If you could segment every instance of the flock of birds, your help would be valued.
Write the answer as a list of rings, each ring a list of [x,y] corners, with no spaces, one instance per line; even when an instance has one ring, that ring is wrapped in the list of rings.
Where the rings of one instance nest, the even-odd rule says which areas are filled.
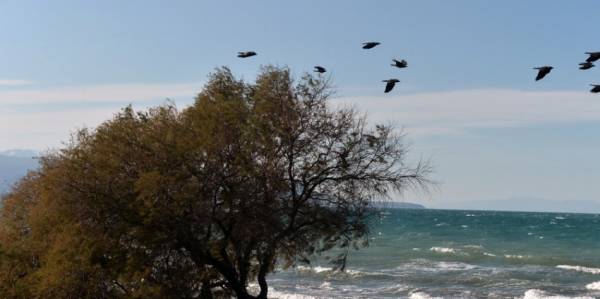
[[[579,63],[579,69],[583,70],[587,70],[595,66],[593,63],[594,62],[600,59],[600,52],[585,52],[585,54],[589,55],[585,62]],[[550,73],[553,68],[552,66],[542,66],[533,68],[539,71],[535,79],[536,81],[540,80]],[[600,84],[590,84],[593,88],[589,92],[596,93],[600,93]]]
[[[581,70],[587,70],[595,66],[592,63],[600,59],[600,52],[585,52],[585,54],[589,55],[585,62],[579,64]],[[552,71],[553,67],[551,66],[542,66],[533,68],[538,71],[535,81],[538,81],[542,79]],[[389,93],[400,80],[393,78],[392,79],[382,80],[382,82],[386,82],[384,93]],[[393,62],[391,66],[399,68],[406,68],[408,65],[407,61],[403,59],[402,60],[392,59]],[[365,42],[361,45],[363,49],[371,49],[381,44],[380,42]],[[237,57],[246,58],[258,55],[253,51],[246,51],[244,52],[238,52]],[[589,92],[596,93],[600,93],[600,84],[589,84],[593,87]],[[315,66],[313,71],[321,74],[327,71],[323,66]]]

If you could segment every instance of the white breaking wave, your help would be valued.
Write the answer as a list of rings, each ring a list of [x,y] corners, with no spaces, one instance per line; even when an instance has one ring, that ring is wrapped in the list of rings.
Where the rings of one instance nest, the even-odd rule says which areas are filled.
[[[503,256],[506,258],[515,259],[522,259],[526,257],[522,255],[510,255],[508,254]]]
[[[331,267],[325,267],[317,266],[313,268],[313,271],[316,273],[329,272],[333,270]]]
[[[594,282],[586,285],[586,289],[591,290],[600,290],[600,281],[596,282]]]
[[[409,273],[423,271],[431,272],[446,271],[464,271],[471,270],[477,268],[476,266],[469,264],[461,262],[434,262],[423,260],[416,260],[397,267],[392,270],[395,273]]]
[[[523,299],[595,299],[592,297],[586,296],[574,297],[566,296],[551,294],[541,290],[537,289],[530,289],[525,292]]]
[[[324,297],[318,297],[307,295],[292,293],[288,293],[276,291],[275,289],[270,288],[268,294],[269,292],[269,298],[286,299],[319,299]]]
[[[462,246],[465,248],[476,249],[483,249],[483,246],[481,245],[473,245],[470,244]]]
[[[439,253],[457,253],[458,251],[458,250],[453,248],[439,247],[431,247],[430,250],[431,251]]]
[[[415,293],[411,293],[409,298],[412,299],[444,299],[441,297],[434,297],[424,292],[413,292]]]
[[[563,265],[559,265],[555,267],[557,268],[567,270],[571,270],[575,271],[588,273],[595,274],[600,274],[600,268],[594,268],[581,266]]]
[[[497,255],[491,253],[485,252],[484,251],[483,255],[492,257],[496,257]]]
[[[295,268],[299,271],[308,272],[320,273],[325,272],[330,272],[334,269],[330,267],[314,266],[316,267],[302,266],[298,266]]]

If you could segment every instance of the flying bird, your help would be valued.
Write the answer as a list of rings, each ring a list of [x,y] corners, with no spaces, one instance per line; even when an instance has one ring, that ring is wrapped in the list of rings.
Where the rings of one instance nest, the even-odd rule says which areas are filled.
[[[600,85],[594,84],[589,84],[594,87],[589,91],[592,93],[599,93],[600,91]]]
[[[314,68],[314,72],[323,73],[327,72],[326,71],[326,69],[324,67],[320,66],[315,66]]]
[[[400,61],[395,59],[392,59],[394,62],[395,63],[390,65],[400,68],[406,68],[408,65],[407,61],[403,59],[403,60]]]
[[[541,67],[535,67],[534,69],[538,70],[538,73],[535,79],[536,81],[540,80],[546,76],[553,68],[552,66],[543,66]]]
[[[238,52],[238,53],[237,57],[244,58],[245,58],[257,55],[257,53],[253,51],[246,51],[244,52]]]
[[[582,63],[579,63],[580,66],[579,69],[584,70],[590,69],[590,68],[594,67],[594,64],[591,62],[586,62]]]
[[[390,79],[386,80],[382,80],[382,82],[387,82],[384,93],[387,93],[391,91],[394,87],[396,83],[400,82],[400,80],[396,79]]]
[[[600,59],[600,52],[584,52],[590,56],[586,59],[586,62],[594,62]]]
[[[373,48],[381,43],[377,42],[365,42],[364,44],[363,42],[363,47],[361,48],[365,49],[369,49]]]

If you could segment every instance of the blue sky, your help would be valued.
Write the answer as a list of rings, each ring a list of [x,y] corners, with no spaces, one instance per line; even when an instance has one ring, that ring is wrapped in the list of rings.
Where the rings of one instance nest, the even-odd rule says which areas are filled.
[[[43,149],[59,147],[74,129],[97,124],[128,103],[140,108],[162,103],[165,98],[172,98],[181,107],[189,104],[209,72],[217,66],[226,65],[240,76],[251,80],[261,64],[288,65],[299,75],[317,64],[327,67],[338,90],[336,103],[351,104],[368,113],[373,121],[394,123],[405,127],[415,158],[429,157],[437,168],[433,178],[440,182],[439,190],[426,197],[407,193],[405,199],[436,207],[469,207],[466,202],[526,198],[550,201],[587,200],[600,204],[600,137],[600,97],[588,93],[590,83],[600,83],[600,69],[579,71],[576,64],[586,59],[585,51],[600,51],[600,43],[595,32],[599,25],[595,1],[418,1],[156,1],[2,1],[0,8],[0,150],[19,148]],[[544,80],[535,83],[533,66],[551,64],[557,68]],[[402,82],[391,94],[383,95],[381,79],[398,77]],[[409,67],[400,71],[389,66],[392,57],[408,59]],[[244,50],[256,50],[260,55],[244,60],[235,57],[235,52]],[[369,51],[359,48],[363,41],[381,41],[382,45]]]

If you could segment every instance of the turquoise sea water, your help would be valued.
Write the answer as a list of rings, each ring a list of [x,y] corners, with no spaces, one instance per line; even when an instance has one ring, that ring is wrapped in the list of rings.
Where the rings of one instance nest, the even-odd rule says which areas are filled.
[[[372,229],[370,247],[350,253],[347,273],[334,273],[326,262],[318,262],[309,267],[302,267],[278,272],[270,276],[271,296],[281,298],[511,298],[600,298],[600,215],[515,212],[438,210],[414,210],[390,209],[383,212],[383,217],[375,223]]]

